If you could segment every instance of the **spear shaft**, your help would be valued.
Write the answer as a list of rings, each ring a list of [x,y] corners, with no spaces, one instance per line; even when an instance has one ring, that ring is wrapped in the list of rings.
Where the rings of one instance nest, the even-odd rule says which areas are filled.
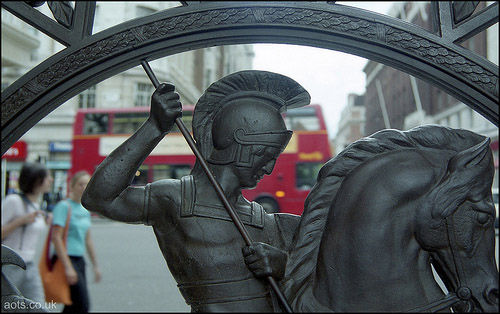
[[[189,131],[180,117],[177,117],[175,122],[184,137],[215,189],[227,211],[247,245],[249,246],[253,244],[253,242],[247,230],[225,195],[222,188],[211,172],[204,158],[198,149]],[[287,302],[276,281],[272,276],[266,276],[267,279],[282,305],[285,309],[287,313],[292,313],[293,311]],[[141,64],[153,84],[156,89],[160,84],[149,64],[146,60],[142,60]]]

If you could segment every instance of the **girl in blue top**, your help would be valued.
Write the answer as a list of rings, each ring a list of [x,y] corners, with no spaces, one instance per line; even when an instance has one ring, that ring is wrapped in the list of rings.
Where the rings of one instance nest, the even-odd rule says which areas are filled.
[[[85,265],[84,254],[87,249],[92,263],[95,276],[95,282],[99,282],[101,278],[101,274],[96,260],[94,248],[89,229],[91,223],[90,214],[81,204],[81,198],[86,187],[90,179],[90,175],[86,171],[82,171],[75,174],[72,179],[70,185],[72,194],[70,198],[59,202],[53,210],[53,224],[54,226],[52,238],[58,258],[60,258],[65,267],[66,278],[70,286],[72,305],[64,307],[63,313],[69,312],[88,313],[90,303],[85,274]],[[71,214],[67,239],[66,248],[63,242],[63,235],[69,207],[71,210]]]

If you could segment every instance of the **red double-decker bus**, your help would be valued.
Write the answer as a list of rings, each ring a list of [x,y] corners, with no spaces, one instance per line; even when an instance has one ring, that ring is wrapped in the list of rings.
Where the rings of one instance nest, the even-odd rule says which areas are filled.
[[[290,110],[283,114],[288,128],[294,131],[293,135],[288,145],[277,161],[272,174],[264,177],[254,190],[246,190],[242,193],[248,200],[260,202],[268,212],[283,212],[297,214],[302,214],[304,200],[315,182],[317,174],[320,168],[331,156],[327,132],[320,105],[311,105],[304,107]],[[73,149],[71,155],[72,168],[69,170],[71,175],[81,170],[85,170],[92,174],[97,166],[117,147],[127,139],[149,116],[150,107],[135,107],[115,109],[79,109],[75,119],[73,134]],[[137,172],[132,184],[137,185],[143,185],[157,180],[171,178],[178,179],[190,173],[195,161],[195,157],[176,125],[173,130],[157,146],[145,160]],[[194,106],[184,106],[182,119],[190,130]]]

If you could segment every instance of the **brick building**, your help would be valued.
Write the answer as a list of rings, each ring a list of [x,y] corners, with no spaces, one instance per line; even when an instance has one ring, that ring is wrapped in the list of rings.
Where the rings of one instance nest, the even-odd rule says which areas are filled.
[[[365,106],[366,110],[365,137],[377,131],[388,128],[407,130],[415,126],[425,124],[437,124],[457,128],[467,129],[491,138],[496,172],[494,186],[498,186],[498,128],[492,123],[469,107],[438,88],[417,78],[388,66],[372,61],[368,61],[364,69],[366,76]],[[389,14],[418,25],[428,30],[432,30],[432,22],[430,16],[430,2],[399,2],[392,6]],[[484,57],[498,65],[498,23],[465,41],[462,46]],[[479,2],[476,12],[486,7],[487,2]]]

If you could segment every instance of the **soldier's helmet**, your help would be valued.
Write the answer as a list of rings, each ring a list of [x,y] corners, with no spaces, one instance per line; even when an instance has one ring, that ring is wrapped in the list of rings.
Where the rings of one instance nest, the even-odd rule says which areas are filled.
[[[208,160],[209,162],[217,164],[228,164],[236,160],[236,166],[252,166],[252,149],[253,145],[260,145],[276,147],[283,151],[291,137],[292,131],[287,130],[285,123],[275,104],[274,100],[253,93],[245,97],[240,96],[230,101],[219,112],[214,119],[212,127],[212,137],[214,150]]]
[[[229,164],[236,161],[236,166],[251,167],[253,163],[252,158],[252,149],[254,145],[262,145],[276,147],[283,151],[291,138],[292,132],[287,129],[281,113],[288,108],[295,108],[309,104],[310,96],[300,84],[285,76],[271,72],[250,70],[234,73],[219,80],[211,85],[200,99],[196,105],[193,119],[193,130],[198,147],[204,155],[208,162],[215,164]]]

